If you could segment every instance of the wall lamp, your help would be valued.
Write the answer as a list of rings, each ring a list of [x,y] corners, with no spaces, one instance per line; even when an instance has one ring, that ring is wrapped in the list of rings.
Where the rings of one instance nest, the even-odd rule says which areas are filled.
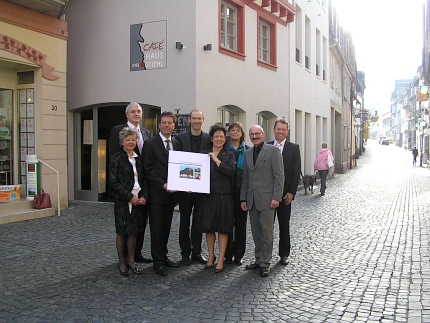
[[[203,49],[206,51],[211,51],[212,49],[212,44],[207,44],[205,45],[204,45]]]
[[[175,45],[176,49],[181,50],[179,49],[187,48],[180,42],[176,42],[176,47]]]

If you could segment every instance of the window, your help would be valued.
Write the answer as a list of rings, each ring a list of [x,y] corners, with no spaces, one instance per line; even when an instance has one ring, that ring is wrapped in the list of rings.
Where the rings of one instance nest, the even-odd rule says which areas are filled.
[[[220,52],[239,59],[245,60],[244,26],[244,4],[239,0],[222,0],[220,8],[220,24],[219,28],[220,38]]]
[[[222,1],[221,8],[221,45],[226,48],[233,50],[233,51],[237,51],[237,12],[236,8]]]
[[[260,17],[258,25],[258,65],[269,68],[269,69],[276,70],[277,59],[276,50],[276,23],[272,23]]]
[[[218,109],[217,114],[217,122],[222,124],[226,127],[227,127],[232,123],[240,121],[239,120],[238,112],[231,108],[226,107],[222,107]]]
[[[260,21],[259,33],[260,37],[259,48],[259,59],[267,63],[270,63],[270,26],[266,23],[262,21]]]

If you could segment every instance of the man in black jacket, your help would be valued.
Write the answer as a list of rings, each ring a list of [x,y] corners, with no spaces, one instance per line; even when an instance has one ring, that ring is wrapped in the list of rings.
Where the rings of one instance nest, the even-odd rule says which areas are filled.
[[[180,192],[180,200],[179,202],[180,216],[179,241],[182,258],[181,263],[187,266],[190,265],[192,259],[206,265],[207,260],[201,253],[202,234],[198,233],[197,228],[197,218],[193,213],[191,227],[191,239],[190,236],[190,222],[193,209],[195,205],[196,195],[190,192]],[[204,119],[202,111],[195,109],[191,111],[190,116],[191,129],[176,136],[176,138],[180,143],[180,151],[199,153],[206,148],[210,142],[208,134],[202,131],[202,126]]]
[[[156,274],[163,276],[168,275],[164,267],[179,267],[179,264],[167,258],[168,250],[167,246],[170,233],[174,208],[177,202],[177,192],[168,190],[167,186],[168,172],[168,158],[170,150],[179,150],[179,142],[171,136],[175,126],[176,116],[171,112],[165,111],[160,116],[160,121],[159,126],[160,132],[146,142],[143,150],[144,170],[148,184],[150,212],[149,217],[151,236],[151,252],[153,259],[154,270]]]
[[[290,228],[289,224],[291,213],[291,204],[296,193],[300,178],[301,166],[301,159],[299,145],[287,141],[286,138],[289,132],[289,123],[284,119],[278,119],[275,123],[273,131],[275,136],[275,140],[268,143],[273,145],[279,148],[281,152],[283,160],[285,178],[284,183],[283,196],[282,201],[276,209],[276,215],[278,219],[279,229],[279,249],[280,263],[283,265],[287,265],[291,247],[290,238]]]
[[[137,155],[141,156],[144,142],[150,138],[151,136],[150,132],[146,129],[139,126],[143,115],[141,106],[135,102],[131,102],[126,108],[125,112],[127,119],[127,123],[118,125],[112,128],[109,140],[109,156],[111,156],[122,149],[119,140],[119,134],[122,129],[126,127],[129,127],[137,130],[140,138],[134,150]],[[147,205],[143,205],[139,207],[141,213],[138,215],[143,217],[143,231],[138,233],[136,236],[135,261],[143,263],[152,263],[152,259],[143,256],[142,252],[144,240],[144,236],[148,220],[148,209]]]

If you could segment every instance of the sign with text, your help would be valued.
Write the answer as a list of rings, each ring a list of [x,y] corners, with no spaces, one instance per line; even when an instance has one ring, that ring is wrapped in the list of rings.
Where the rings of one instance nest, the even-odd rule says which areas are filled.
[[[162,69],[167,67],[166,53],[167,25],[167,21],[155,21],[157,22],[152,22],[130,25],[130,71],[134,71],[158,69]]]

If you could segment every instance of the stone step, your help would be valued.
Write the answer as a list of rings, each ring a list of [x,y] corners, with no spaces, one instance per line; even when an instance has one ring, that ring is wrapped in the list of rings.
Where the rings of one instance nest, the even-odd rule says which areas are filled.
[[[4,224],[14,222],[22,221],[51,216],[55,215],[55,208],[50,208],[39,210],[33,209],[33,201],[24,198],[20,200],[8,202],[0,202],[0,224]]]

